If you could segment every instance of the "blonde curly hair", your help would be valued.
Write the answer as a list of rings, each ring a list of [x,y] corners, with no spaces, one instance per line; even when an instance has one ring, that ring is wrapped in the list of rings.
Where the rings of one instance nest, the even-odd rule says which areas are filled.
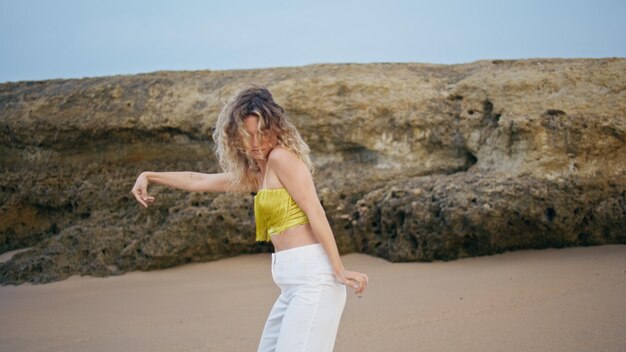
[[[242,191],[255,191],[259,188],[258,175],[260,168],[253,158],[246,153],[245,144],[251,136],[247,131],[243,122],[245,117],[252,115],[259,117],[259,132],[263,141],[275,135],[277,144],[293,152],[302,160],[313,174],[314,166],[310,158],[310,149],[304,141],[293,124],[286,119],[284,108],[275,102],[272,95],[268,89],[260,85],[252,84],[242,88],[229,99],[219,114],[213,134],[215,149],[219,164],[225,173],[230,174],[229,185],[231,189]]]

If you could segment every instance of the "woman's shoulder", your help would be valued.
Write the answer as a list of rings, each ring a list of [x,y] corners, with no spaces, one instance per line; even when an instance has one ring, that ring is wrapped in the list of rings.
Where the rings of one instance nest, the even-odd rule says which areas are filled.
[[[277,172],[283,172],[287,170],[299,170],[307,167],[306,166],[296,153],[282,146],[277,146],[269,153],[268,158],[268,164],[271,169]]]
[[[268,156],[268,165],[283,186],[285,185],[284,181],[290,180],[302,180],[310,178],[310,171],[296,153],[284,147],[280,146],[273,149]]]
[[[298,157],[296,153],[280,145],[273,148],[270,152],[268,156],[268,162],[271,162],[273,164],[279,163],[280,164],[287,163],[291,163],[295,161],[301,161],[299,157]]]

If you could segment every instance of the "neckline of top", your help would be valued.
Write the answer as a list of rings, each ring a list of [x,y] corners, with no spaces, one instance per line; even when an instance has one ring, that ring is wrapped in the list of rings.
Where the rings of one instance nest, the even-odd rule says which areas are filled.
[[[287,188],[283,187],[279,187],[281,188],[274,188],[270,189],[266,188],[259,190],[258,190],[257,194],[261,192],[262,191],[271,191],[284,190]]]

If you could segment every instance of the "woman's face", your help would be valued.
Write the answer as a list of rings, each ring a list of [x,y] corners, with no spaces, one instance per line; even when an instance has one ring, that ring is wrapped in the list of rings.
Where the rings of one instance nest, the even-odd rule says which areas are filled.
[[[251,136],[247,144],[244,142],[246,149],[247,154],[256,159],[265,159],[269,154],[275,144],[275,138],[270,138],[266,140],[263,140],[258,129],[259,116],[254,115],[249,115],[244,118],[244,122],[245,128],[250,135]]]

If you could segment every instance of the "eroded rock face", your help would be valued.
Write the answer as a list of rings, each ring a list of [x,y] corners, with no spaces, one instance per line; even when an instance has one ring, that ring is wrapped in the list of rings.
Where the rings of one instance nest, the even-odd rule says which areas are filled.
[[[357,202],[357,208],[353,217],[356,236],[359,240],[358,250],[395,261],[428,261],[438,259],[448,260],[463,257],[498,253],[511,249],[557,247],[576,245],[591,245],[609,243],[625,243],[624,222],[624,211],[626,204],[623,186],[611,181],[603,183],[575,178],[569,180],[561,179],[554,181],[524,175],[518,177],[497,173],[484,174],[471,172],[458,173],[445,177],[425,176],[393,184],[368,194]]]
[[[190,193],[153,184],[148,191],[158,199],[156,205],[145,210],[129,194],[137,175],[144,170],[218,172],[210,132],[224,101],[244,83],[266,84],[310,146],[318,169],[313,176],[342,253],[360,251],[395,261],[433,260],[490,254],[515,249],[626,242],[626,59],[571,60],[480,61],[465,65],[379,64],[312,65],[303,67],[228,71],[160,72],[129,76],[8,83],[0,85],[0,251],[33,246],[0,266],[0,282],[14,284],[26,281],[40,283],[63,279],[74,274],[105,276],[270,250],[272,245],[255,243],[251,195]]]

